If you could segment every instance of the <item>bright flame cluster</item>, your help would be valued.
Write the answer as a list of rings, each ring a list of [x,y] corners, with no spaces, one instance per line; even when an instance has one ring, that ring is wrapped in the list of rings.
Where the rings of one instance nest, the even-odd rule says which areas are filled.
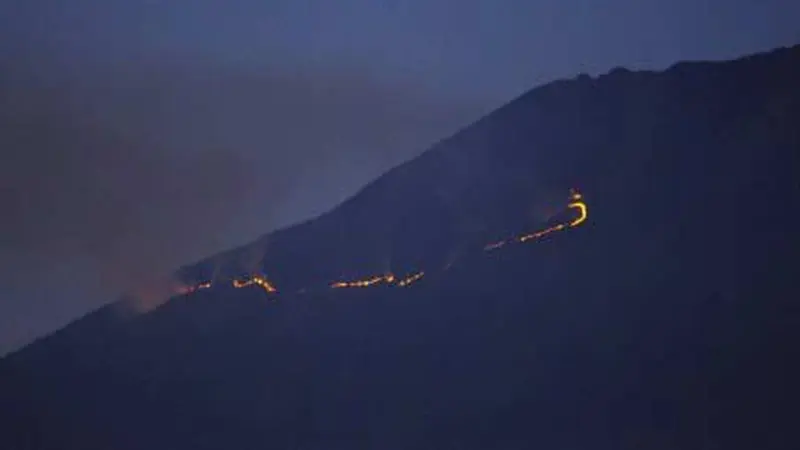
[[[515,241],[522,243],[532,240],[537,240],[547,235],[570,228],[576,227],[587,221],[588,211],[587,205],[583,201],[582,195],[575,190],[571,190],[570,201],[566,207],[579,211],[578,217],[568,222],[558,224],[542,230],[512,238],[491,243],[484,247],[485,251],[497,249]],[[352,281],[339,281],[331,283],[329,287],[334,289],[349,288],[364,288],[382,284],[402,287],[406,287],[420,280],[426,274],[420,271],[399,279],[393,273]],[[244,280],[234,279],[232,283],[234,288],[243,288],[253,285],[260,287],[270,294],[277,293],[277,289],[264,276],[254,275]],[[178,291],[182,294],[187,294],[203,289],[209,289],[212,285],[211,281],[206,281],[194,286],[184,287]]]
[[[398,282],[398,286],[403,287],[409,286],[411,284],[419,280],[423,277],[425,273],[423,272],[418,272],[403,279]]]
[[[382,283],[389,285],[396,285],[401,287],[405,287],[419,280],[424,276],[424,272],[417,272],[399,280],[395,275],[391,273],[381,276],[377,276],[366,279],[351,281],[340,281],[332,283],[330,287],[335,289],[346,288],[361,288],[373,286],[377,284]]]
[[[237,280],[233,280],[233,286],[236,288],[243,288],[251,285],[255,285],[260,287],[264,289],[267,293],[276,293],[277,290],[266,278],[256,275],[245,281]]]
[[[523,243],[530,240],[537,240],[552,233],[564,230],[568,228],[575,227],[583,223],[587,219],[588,213],[588,209],[586,205],[582,200],[582,195],[573,189],[570,196],[571,201],[568,205],[568,208],[578,210],[579,216],[570,222],[558,224],[540,231],[516,237],[509,240],[504,240],[492,243],[483,248],[487,251],[493,250],[501,247],[509,243],[513,240]]]

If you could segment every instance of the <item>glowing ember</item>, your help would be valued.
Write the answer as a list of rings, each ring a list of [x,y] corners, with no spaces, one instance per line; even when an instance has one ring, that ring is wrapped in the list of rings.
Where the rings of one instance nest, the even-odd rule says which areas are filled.
[[[234,279],[232,283],[235,288],[241,288],[246,287],[253,284],[252,280],[242,281]]]
[[[394,282],[395,278],[393,274],[388,274],[383,276],[376,276],[371,278],[359,280],[351,281],[341,281],[332,283],[331,286],[333,288],[340,288],[369,287],[379,283],[384,282],[390,284]]]
[[[232,281],[233,287],[238,288],[242,288],[253,285],[259,286],[269,293],[276,293],[277,290],[266,278],[256,275],[245,281],[235,279]]]
[[[261,287],[269,293],[273,293],[277,292],[277,290],[269,281],[264,278],[260,277],[254,277],[253,282],[257,285]]]
[[[423,277],[424,276],[424,272],[419,272],[417,273],[412,275],[402,280],[398,283],[398,286],[403,287],[405,287],[417,281]]]
[[[538,239],[543,237],[551,233],[565,229],[568,226],[564,224],[561,224],[554,226],[541,231],[526,235],[518,237],[519,242],[525,242],[532,239]]]
[[[209,281],[203,282],[198,284],[194,286],[189,286],[181,285],[176,288],[176,293],[180,295],[190,294],[202,289],[207,289],[211,287],[212,283]]]
[[[395,275],[390,273],[383,276],[377,276],[365,279],[352,281],[341,281],[333,283],[329,286],[336,289],[345,288],[359,288],[370,287],[380,283],[384,283],[388,285],[394,285],[404,287],[420,279],[424,274],[424,272],[419,272],[398,280],[398,279]]]

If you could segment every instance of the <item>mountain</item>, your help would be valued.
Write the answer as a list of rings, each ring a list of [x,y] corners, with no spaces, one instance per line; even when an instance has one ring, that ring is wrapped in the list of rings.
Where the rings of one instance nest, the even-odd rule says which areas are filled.
[[[0,361],[0,447],[7,449],[402,449],[485,448],[508,449],[796,449],[796,410],[800,395],[796,343],[800,341],[797,275],[800,184],[800,45],[724,62],[685,62],[661,72],[634,72],[619,68],[596,78],[583,75],[538,87],[386,174],[325,215],[179,269],[169,286],[180,294],[163,301],[140,294],[137,301],[113,303]],[[333,288],[336,281],[421,273],[422,277],[404,288],[384,277],[367,288]],[[496,248],[486,246],[500,239],[551,229],[546,235]],[[585,219],[576,203],[587,205]]]

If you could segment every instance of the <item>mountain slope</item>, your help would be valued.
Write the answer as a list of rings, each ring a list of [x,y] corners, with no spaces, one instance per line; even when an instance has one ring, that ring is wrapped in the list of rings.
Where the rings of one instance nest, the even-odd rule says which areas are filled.
[[[798,446],[792,414],[798,400],[795,342],[800,339],[794,263],[800,255],[797,206],[800,202],[800,46],[721,63],[680,63],[662,73],[615,71],[595,79],[580,77],[539,87],[372,183],[349,201],[318,219],[264,237],[256,243],[180,269],[179,276],[188,285],[214,278],[213,287],[174,298],[147,314],[135,315],[112,305],[0,361],[0,443],[5,448],[188,448],[659,448],[732,448],[787,449]],[[558,220],[572,187],[580,189],[591,212],[586,223],[531,242],[484,253],[483,246],[497,238],[542,228]],[[425,270],[426,276],[409,288],[328,289],[331,281]],[[254,286],[237,290],[229,280],[260,272],[279,288],[276,295]]]

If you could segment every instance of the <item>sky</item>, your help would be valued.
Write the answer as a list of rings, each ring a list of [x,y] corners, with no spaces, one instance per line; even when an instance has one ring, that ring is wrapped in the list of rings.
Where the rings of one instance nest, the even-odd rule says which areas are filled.
[[[13,0],[0,3],[0,312],[0,356],[112,300],[144,280],[214,253],[249,241],[269,231],[325,212],[391,167],[424,151],[428,146],[539,84],[580,73],[599,74],[621,65],[633,69],[663,69],[680,60],[718,60],[800,43],[800,3],[792,0],[494,0],[369,1],[365,0],[247,0],[174,2],[150,0]]]

